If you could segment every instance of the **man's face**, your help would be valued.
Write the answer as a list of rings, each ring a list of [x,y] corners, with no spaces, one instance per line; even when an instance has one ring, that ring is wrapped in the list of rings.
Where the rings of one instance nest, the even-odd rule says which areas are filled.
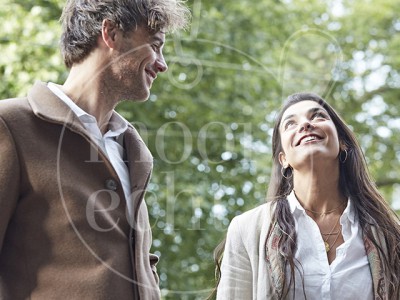
[[[113,53],[110,65],[113,86],[112,88],[116,94],[121,95],[122,100],[135,100],[142,101],[147,100],[150,94],[150,89],[159,72],[165,72],[167,69],[167,65],[164,59],[162,52],[165,39],[165,34],[160,31],[156,32],[148,30],[146,27],[141,26],[136,29],[122,36],[118,45]]]

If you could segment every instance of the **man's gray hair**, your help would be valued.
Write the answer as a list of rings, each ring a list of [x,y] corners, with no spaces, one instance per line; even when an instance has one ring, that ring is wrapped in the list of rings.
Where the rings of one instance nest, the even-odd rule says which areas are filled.
[[[188,25],[190,13],[183,1],[179,0],[67,0],[61,17],[62,27],[62,34],[60,42],[61,50],[65,65],[69,68],[75,63],[82,61],[93,49],[96,45],[98,36],[101,34],[103,20],[108,19],[118,26],[125,34],[138,26],[147,26],[150,30],[170,32],[181,29],[185,29]]]

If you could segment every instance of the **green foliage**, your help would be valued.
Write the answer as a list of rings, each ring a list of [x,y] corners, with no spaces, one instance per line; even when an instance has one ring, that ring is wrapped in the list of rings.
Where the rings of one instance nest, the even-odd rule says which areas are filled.
[[[355,131],[365,152],[370,170],[385,198],[398,209],[400,202],[395,196],[400,189],[400,112],[397,104],[400,94],[400,62],[398,51],[400,44],[400,24],[396,0],[372,1],[305,1],[190,0],[194,20],[189,31],[169,38],[164,52],[170,69],[156,81],[149,101],[139,104],[121,103],[117,109],[138,128],[155,157],[155,168],[147,199],[154,237],[153,251],[161,255],[159,270],[164,299],[204,299],[214,284],[213,248],[223,239],[229,222],[234,216],[263,202],[270,175],[271,157],[271,130],[275,115],[285,97],[296,91],[310,90],[325,96]],[[0,75],[0,98],[23,95],[35,80],[62,82],[66,75],[57,46],[60,30],[58,21],[62,0],[35,1],[17,0],[10,2],[0,1],[0,15],[4,26],[0,34]]]
[[[58,23],[58,19],[60,14],[60,1],[53,0],[34,2],[38,4],[33,5],[33,1],[12,1],[0,0],[0,18],[3,24],[0,33],[0,72],[1,76],[0,87],[0,92],[1,98],[7,98],[25,95],[27,91],[36,80],[51,81],[58,81],[65,76],[65,72],[61,58],[58,49],[58,41],[60,34],[60,27]]]

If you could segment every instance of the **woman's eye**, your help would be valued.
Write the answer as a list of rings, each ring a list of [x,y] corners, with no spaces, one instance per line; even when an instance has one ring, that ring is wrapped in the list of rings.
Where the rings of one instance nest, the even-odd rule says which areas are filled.
[[[284,128],[287,129],[293,126],[294,124],[295,126],[295,122],[293,121],[287,121],[285,124]]]
[[[321,112],[319,112],[315,113],[312,117],[312,119],[326,119],[326,115],[325,114]]]

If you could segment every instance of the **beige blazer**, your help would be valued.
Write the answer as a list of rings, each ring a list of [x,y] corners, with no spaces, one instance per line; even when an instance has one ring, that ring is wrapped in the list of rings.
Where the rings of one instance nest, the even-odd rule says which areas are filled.
[[[152,169],[153,159],[146,146],[134,128],[130,127],[123,137],[130,174],[132,198],[134,209],[134,219],[127,217],[126,201],[119,178],[106,155],[96,146],[78,118],[73,115],[68,107],[53,94],[44,83],[36,83],[26,98],[13,99],[0,101],[0,299],[140,299],[159,299],[160,295],[155,267],[158,258],[150,253],[151,234],[146,204],[143,199]]]
[[[264,300],[273,300],[278,299],[278,295],[282,293],[282,282],[285,272],[284,265],[284,261],[278,250],[278,244],[282,234],[279,226],[275,226],[272,230],[271,236],[266,244],[267,235],[270,229],[272,214],[275,206],[271,203],[267,203],[246,212],[241,215],[234,218],[228,228],[226,243],[221,269],[221,278],[217,293],[217,300],[247,300],[251,299]],[[364,236],[364,242],[372,276],[373,282],[374,299],[379,300],[383,300],[390,299],[385,282],[382,263],[378,252],[375,246]],[[384,239],[380,238],[382,248],[386,250]],[[377,231],[373,228],[374,236],[379,237]]]

